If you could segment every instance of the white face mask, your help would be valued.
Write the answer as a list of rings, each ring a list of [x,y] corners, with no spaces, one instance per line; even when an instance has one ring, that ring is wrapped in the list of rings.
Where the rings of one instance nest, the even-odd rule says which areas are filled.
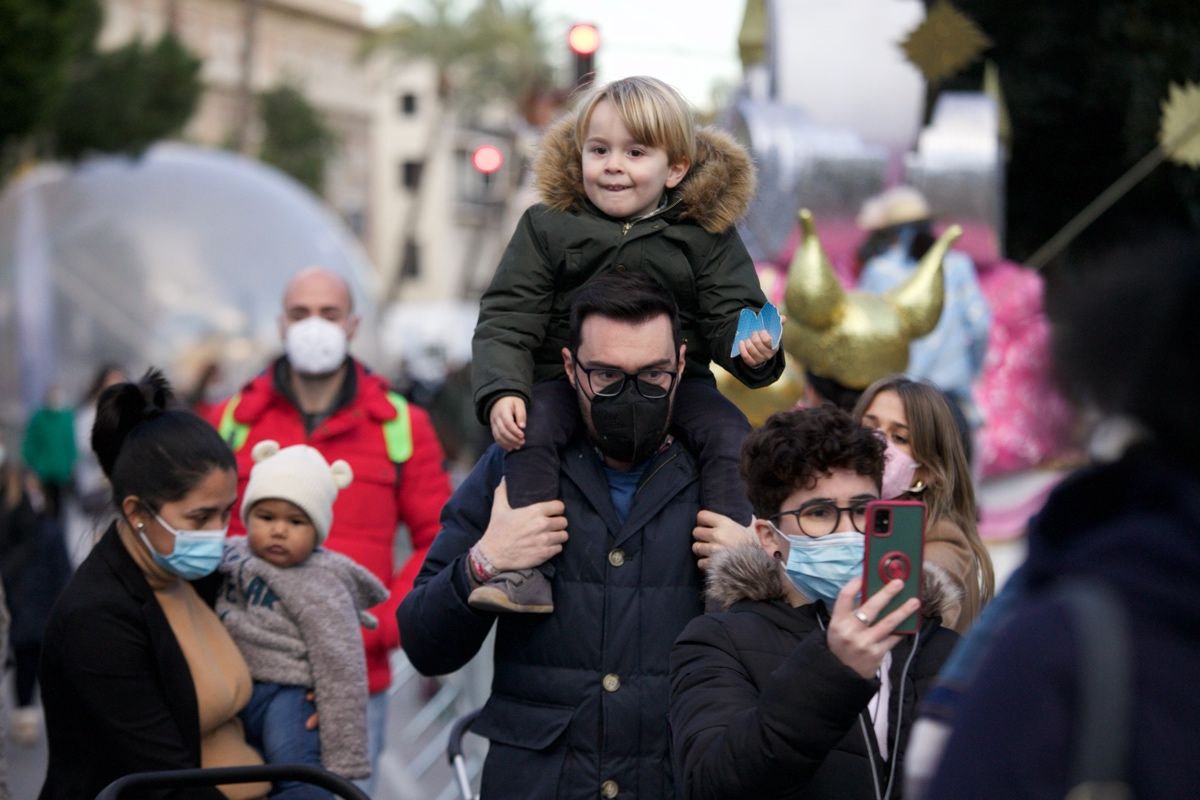
[[[288,325],[285,335],[285,351],[291,365],[297,372],[307,375],[324,375],[336,371],[345,360],[347,349],[347,334],[340,325],[318,316],[311,316]]]

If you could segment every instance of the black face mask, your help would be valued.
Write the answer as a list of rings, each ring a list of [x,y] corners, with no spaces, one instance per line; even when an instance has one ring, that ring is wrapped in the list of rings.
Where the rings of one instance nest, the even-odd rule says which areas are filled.
[[[621,392],[614,396],[594,396],[591,401],[591,417],[597,440],[596,445],[603,454],[617,461],[637,464],[653,455],[665,439],[670,419],[670,396],[659,399],[646,399],[636,389],[633,380],[627,380]]]

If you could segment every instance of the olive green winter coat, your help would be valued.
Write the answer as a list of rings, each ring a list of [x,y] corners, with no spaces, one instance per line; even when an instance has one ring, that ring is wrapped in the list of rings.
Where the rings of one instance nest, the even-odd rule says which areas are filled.
[[[747,368],[739,358],[729,358],[740,310],[748,306],[757,311],[766,303],[752,262],[734,226],[746,209],[754,191],[755,170],[745,150],[726,134],[709,128],[698,131],[696,162],[660,211],[630,222],[606,216],[586,199],[582,178],[581,155],[574,138],[574,116],[567,116],[547,132],[534,168],[535,183],[543,202],[525,211],[483,299],[473,341],[472,379],[476,414],[485,424],[491,403],[503,395],[517,395],[530,402],[532,383],[563,375],[561,349],[567,345],[570,306],[575,290],[591,278],[610,271],[639,270],[650,274],[672,292],[679,306],[687,351],[686,377],[712,378],[708,363],[715,361],[753,389],[773,383],[783,371],[783,351],[757,369]]]

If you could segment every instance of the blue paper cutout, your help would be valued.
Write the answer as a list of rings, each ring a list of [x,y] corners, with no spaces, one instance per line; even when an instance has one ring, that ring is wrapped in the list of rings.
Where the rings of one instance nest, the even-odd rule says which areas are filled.
[[[739,315],[737,330],[730,353],[730,358],[740,356],[740,343],[749,339],[758,331],[766,331],[770,337],[772,349],[778,349],[782,333],[782,322],[777,308],[772,304],[768,302],[759,313],[754,312],[751,308],[747,307],[742,309]]]

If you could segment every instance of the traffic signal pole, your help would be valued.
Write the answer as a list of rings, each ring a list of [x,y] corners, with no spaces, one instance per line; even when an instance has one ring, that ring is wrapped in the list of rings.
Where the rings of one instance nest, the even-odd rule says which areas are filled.
[[[575,88],[579,89],[589,85],[594,81],[595,75],[594,57],[600,43],[600,39],[597,26],[591,23],[578,23],[571,26],[568,32],[568,45],[574,56]]]

